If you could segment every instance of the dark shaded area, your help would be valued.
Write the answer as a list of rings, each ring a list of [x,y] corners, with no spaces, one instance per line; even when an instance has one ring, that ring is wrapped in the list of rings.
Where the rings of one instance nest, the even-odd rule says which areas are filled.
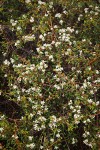
[[[3,13],[1,15],[1,20],[6,21],[4,22],[8,21],[9,17],[10,19],[13,14],[13,19],[15,16],[15,18],[23,14],[28,12],[28,8],[25,6],[25,2],[23,3],[17,0],[3,0],[5,1],[1,0],[1,5],[3,8]]]
[[[23,110],[18,104],[13,101],[9,100],[5,97],[1,95],[0,96],[0,112],[6,115],[8,119],[20,119],[22,118],[20,117],[24,115],[24,111]]]
[[[68,130],[67,125],[64,125],[63,135],[61,136],[63,136],[61,146],[60,145],[59,150],[93,150],[91,148],[83,143],[83,137],[82,136],[84,132],[84,127],[83,129],[84,125],[83,123],[80,123],[75,131],[76,135],[77,133],[77,138],[78,142],[77,143],[73,145],[74,144],[69,144],[68,142],[69,140],[67,136],[68,132]],[[67,137],[66,139],[64,138]]]
[[[10,142],[10,139],[7,140],[6,138],[2,138],[4,139],[0,138],[0,145],[2,146],[3,150],[6,150],[4,149],[9,150],[11,150],[13,147],[14,150],[18,150],[17,144],[16,146],[13,140],[13,142]],[[9,143],[9,144],[8,145],[8,143]],[[6,148],[7,148],[8,149],[6,149]]]
[[[76,132],[77,136],[77,138],[78,142],[77,142],[76,146],[72,146],[72,144],[70,149],[73,150],[79,150],[77,149],[84,150],[91,150],[91,148],[83,143],[84,138],[82,136],[84,132],[84,125],[81,121],[78,125],[78,127],[75,132]]]
[[[38,54],[36,48],[37,47],[35,42],[31,41],[27,42],[26,42],[23,47],[23,48],[20,49],[20,48],[16,50],[16,53],[20,56],[27,59],[27,58],[31,60],[33,58],[31,57]]]

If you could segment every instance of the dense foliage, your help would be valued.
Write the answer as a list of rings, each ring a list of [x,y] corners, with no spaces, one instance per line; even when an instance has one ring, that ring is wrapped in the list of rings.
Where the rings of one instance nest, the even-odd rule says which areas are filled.
[[[1,93],[0,106],[1,110],[0,117],[0,148],[8,150],[26,150],[30,149],[37,150],[51,150],[55,149],[62,150],[83,150],[87,149],[98,150],[99,148],[100,133],[99,128],[99,84],[100,80],[99,76],[100,50],[99,40],[100,30],[100,12],[99,1],[93,0],[26,0],[1,0],[1,12],[2,22],[0,27],[1,33],[1,61],[0,72],[1,86],[0,95]]]

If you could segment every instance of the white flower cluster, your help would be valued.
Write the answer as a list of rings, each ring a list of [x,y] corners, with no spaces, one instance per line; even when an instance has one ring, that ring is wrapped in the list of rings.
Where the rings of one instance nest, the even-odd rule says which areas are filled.
[[[81,113],[81,106],[79,105],[75,105],[75,107],[72,101],[73,100],[70,100],[68,104],[70,109],[73,113],[74,114],[74,118],[75,124],[79,124],[81,120],[83,117]]]
[[[69,42],[70,44],[70,34],[65,32],[67,32],[67,29],[62,28],[64,29],[59,29],[59,37],[58,37],[61,42]]]
[[[12,138],[17,139],[18,139],[18,138],[17,134],[13,135],[12,134]]]
[[[38,66],[38,69],[42,71],[43,72],[45,72],[45,70],[48,66],[46,63],[46,61],[42,60]]]
[[[43,35],[40,35],[39,38],[40,39],[43,41],[45,41],[45,39]]]
[[[14,22],[14,19],[11,19],[10,22],[12,25],[12,26],[16,26],[18,22],[16,19]]]
[[[49,56],[48,55],[48,52],[47,52],[43,50],[49,49],[50,51],[52,48],[52,43],[50,44],[45,43],[39,47],[36,48],[36,49],[39,54],[43,54],[43,51],[44,51],[45,55]]]
[[[83,142],[87,145],[92,148],[94,144],[93,142],[89,142],[88,138],[86,138]],[[84,134],[84,136],[85,136],[85,135]]]
[[[4,128],[0,127],[0,135],[4,130]]]
[[[33,34],[31,35],[27,35],[22,37],[22,39],[26,42],[30,41],[34,41],[35,39],[35,35]]]
[[[37,118],[37,120],[33,121],[34,125],[33,126],[34,130],[39,131],[46,128],[45,124],[46,122],[46,118],[43,116],[39,116],[41,117]]]
[[[60,18],[61,18],[61,14],[59,13],[58,12],[55,16],[55,17]]]
[[[45,5],[47,3],[40,1],[42,0],[39,0],[38,3],[40,5]]]
[[[47,106],[44,101],[40,101],[38,104],[38,102],[33,100],[29,98],[29,102],[30,102],[32,106],[33,112],[29,114],[29,117],[32,122],[33,128],[34,130],[38,131],[42,130],[46,128],[46,122],[47,120],[45,116],[43,116],[45,115],[43,114],[48,112],[48,110]],[[33,118],[34,116],[35,118]],[[36,117],[35,116],[36,114]]]
[[[77,139],[73,138],[72,139],[72,144],[73,144],[77,143]]]
[[[33,23],[34,21],[34,17],[31,16],[30,18],[30,22]]]
[[[62,72],[63,71],[63,67],[59,66],[61,65],[56,65],[56,68],[53,70],[57,72]]]
[[[49,127],[52,129],[56,127],[57,127],[57,119],[55,115],[51,115],[53,116],[50,116],[50,120]]]
[[[26,4],[31,3],[31,0],[25,0]]]
[[[35,145],[34,143],[30,143],[32,144],[27,144],[26,147],[32,149],[34,149]]]
[[[18,47],[20,44],[20,40],[18,40],[15,42],[15,46]]]
[[[10,63],[7,59],[3,62],[4,64],[9,66],[10,64]]]
[[[9,62],[6,58],[3,63],[3,64],[9,66],[12,62],[12,64],[16,61],[12,58],[10,58]]]

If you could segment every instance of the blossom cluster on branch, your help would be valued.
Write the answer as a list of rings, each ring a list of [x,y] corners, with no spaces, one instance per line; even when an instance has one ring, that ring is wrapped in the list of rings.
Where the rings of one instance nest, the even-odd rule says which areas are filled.
[[[99,108],[100,104],[99,99],[99,85],[100,81],[99,70],[99,35],[100,31],[99,26],[100,21],[99,18],[100,8],[97,3],[92,0],[83,1],[81,0],[77,1],[65,0],[50,0],[46,1],[40,0],[18,0],[12,3],[5,0],[2,4],[3,9],[2,14],[5,19],[0,27],[2,32],[2,59],[1,70],[4,79],[7,79],[7,89],[3,89],[3,84],[1,87],[0,94],[17,103],[23,109],[25,114],[18,119],[15,119],[13,123],[9,122],[5,114],[0,114],[0,131],[1,141],[7,140],[6,144],[1,144],[1,148],[12,149],[16,149],[24,150],[22,149],[44,150],[59,149],[57,150],[81,149],[81,144],[85,150],[85,148],[95,150],[97,150],[100,137],[99,130]],[[5,24],[8,26],[8,31],[4,30]],[[9,8],[8,12],[5,11]]]

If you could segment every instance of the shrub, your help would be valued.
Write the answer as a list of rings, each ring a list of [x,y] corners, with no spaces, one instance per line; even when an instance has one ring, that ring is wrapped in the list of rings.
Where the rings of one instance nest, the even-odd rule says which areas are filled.
[[[2,148],[19,150],[30,149],[38,150],[42,149],[46,150],[61,149],[73,149],[71,150],[80,149],[90,149],[97,150],[99,147],[99,137],[100,139],[99,130],[99,84],[100,80],[99,75],[99,35],[100,31],[99,26],[99,14],[100,10],[98,5],[99,1],[96,2],[92,0],[84,1],[69,1],[56,0],[49,1],[25,0],[11,1],[5,0],[1,2],[2,4],[2,19],[1,32],[2,39],[1,78],[1,98],[5,97],[4,99],[15,102],[17,104],[13,106],[15,111],[16,117],[14,117],[14,113],[8,102],[4,104],[9,105],[10,117],[2,110],[0,128],[1,140],[0,138]],[[24,113],[17,115],[19,112],[16,105],[20,106]],[[5,101],[2,98],[0,104]]]

